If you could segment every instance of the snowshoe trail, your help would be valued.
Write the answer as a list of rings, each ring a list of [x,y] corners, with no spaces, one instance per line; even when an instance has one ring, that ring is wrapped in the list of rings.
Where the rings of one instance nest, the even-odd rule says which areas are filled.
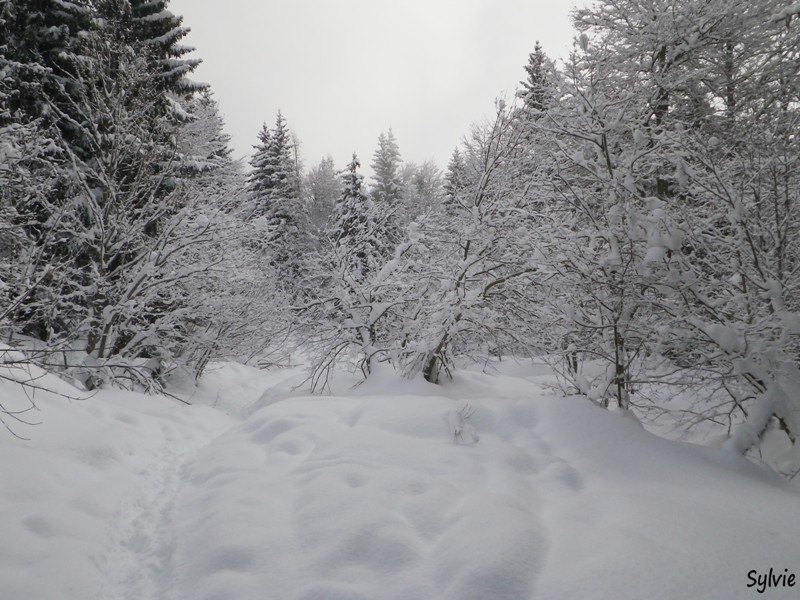
[[[106,580],[103,586],[103,598],[126,600],[165,600],[172,575],[172,555],[175,543],[175,533],[172,524],[176,497],[184,481],[185,465],[220,432],[199,435],[197,431],[164,422],[161,426],[160,443],[140,470],[140,485],[131,498],[118,508],[118,526],[113,532],[107,544],[107,550],[102,559]]]
[[[202,450],[187,468],[187,483],[178,493],[176,513],[175,583],[168,597],[178,600],[215,600],[247,596],[249,589],[269,589],[271,596],[289,600],[411,598],[519,600],[536,596],[536,578],[545,562],[550,544],[546,528],[539,518],[542,506],[535,479],[547,463],[504,435],[505,426],[519,418],[505,401],[495,410],[483,406],[470,417],[470,424],[481,437],[477,444],[453,437],[447,416],[464,405],[445,397],[293,398],[266,406]]]

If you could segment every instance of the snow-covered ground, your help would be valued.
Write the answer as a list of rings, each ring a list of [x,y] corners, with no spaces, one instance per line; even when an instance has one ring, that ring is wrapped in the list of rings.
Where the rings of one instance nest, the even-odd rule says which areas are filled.
[[[563,398],[546,391],[551,377],[545,366],[506,363],[493,375],[464,370],[447,386],[434,386],[383,372],[353,390],[342,380],[333,383],[334,396],[312,396],[293,387],[304,379],[300,369],[266,372],[234,364],[214,364],[186,406],[174,399],[107,390],[81,401],[37,392],[34,428],[17,424],[13,429],[28,441],[0,432],[0,600],[378,600],[679,599],[798,598],[800,587],[749,588],[748,572],[800,575],[800,495],[796,487],[731,453],[661,439],[645,431],[634,419],[603,411],[582,398]],[[6,408],[25,404],[20,388],[0,379],[0,398]],[[48,376],[38,381],[80,395]]]

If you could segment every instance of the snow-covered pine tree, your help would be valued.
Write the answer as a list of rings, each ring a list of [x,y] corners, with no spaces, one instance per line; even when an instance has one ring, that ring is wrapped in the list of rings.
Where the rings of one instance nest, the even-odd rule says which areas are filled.
[[[107,45],[103,29],[95,34],[91,63],[84,66],[83,81],[89,81],[103,73],[115,72],[115,77],[95,86],[87,85],[73,101],[86,121],[71,124],[81,129],[91,158],[87,161],[67,147],[63,149],[72,163],[77,186],[67,200],[71,208],[62,224],[77,271],[70,278],[61,311],[70,316],[68,338],[85,340],[89,371],[96,368],[117,379],[122,368],[126,377],[134,377],[138,384],[146,385],[179,353],[186,340],[189,318],[188,280],[203,276],[213,263],[194,260],[198,246],[213,242],[216,235],[215,223],[209,217],[203,196],[190,197],[179,183],[180,164],[173,160],[154,160],[166,150],[161,141],[177,134],[175,125],[166,114],[153,124],[154,107],[164,96],[154,88],[142,88],[132,96],[130,90],[146,79],[149,65],[126,48]],[[60,113],[62,119],[69,120],[67,113]]]
[[[23,129],[31,138],[23,144],[26,152],[10,164],[7,174],[15,174],[5,191],[13,211],[17,239],[26,238],[29,247],[23,260],[32,269],[51,273],[53,277],[28,279],[37,282],[34,290],[27,287],[9,292],[20,301],[15,303],[15,316],[23,332],[43,340],[59,335],[68,324],[51,309],[63,294],[62,282],[70,279],[73,272],[65,268],[69,254],[64,237],[57,237],[50,226],[60,223],[67,208],[66,198],[74,184],[72,166],[56,141],[64,141],[73,152],[86,157],[86,145],[81,131],[72,124],[83,119],[70,98],[81,89],[75,66],[88,57],[84,42],[93,26],[89,3],[83,0],[59,2],[48,0],[9,0],[2,5],[3,20],[0,62],[4,92],[4,128],[0,145],[14,146],[14,138]],[[47,270],[46,264],[58,265],[59,269]],[[58,113],[68,114],[70,119],[60,119]]]
[[[169,86],[156,83],[150,51],[133,51],[130,5],[120,0],[92,2],[38,2],[35,11],[13,13],[18,27],[9,34],[24,40],[13,52],[28,52],[28,56],[3,54],[3,66],[14,63],[16,71],[10,79],[21,90],[37,89],[36,103],[24,104],[25,94],[12,89],[9,114],[18,126],[34,126],[39,147],[31,147],[9,170],[16,183],[11,189],[17,230],[31,241],[29,250],[18,249],[35,278],[35,289],[15,291],[13,326],[44,341],[49,349],[65,344],[89,354],[86,382],[97,380],[88,372],[98,368],[115,377],[119,366],[145,386],[186,342],[188,321],[187,281],[207,271],[208,263],[193,261],[198,246],[214,241],[215,228],[199,198],[184,194],[174,143],[180,124],[172,110],[178,104],[166,96]],[[39,44],[37,34],[47,41],[67,40],[67,51]],[[40,79],[27,81],[21,65],[34,59],[38,61],[30,71]],[[89,24],[83,29],[71,27],[73,21]],[[54,25],[51,19],[62,19],[64,25]],[[13,3],[17,6],[33,7],[33,3]]]
[[[410,223],[418,220],[438,207],[442,200],[443,194],[443,188],[441,172],[433,161],[426,161],[419,165],[412,163],[404,163],[401,170],[403,195],[399,217],[399,221],[405,227]]]
[[[181,25],[183,18],[174,14],[169,9],[169,0],[124,0],[130,4],[131,26],[128,38],[137,54],[146,58],[148,65],[148,73],[153,79],[153,84],[157,90],[178,93],[200,91],[208,86],[190,81],[188,77],[201,63],[200,59],[186,57],[195,49],[179,43],[189,33],[189,29]]]
[[[537,39],[534,47],[534,51],[530,53],[528,63],[524,68],[527,78],[520,82],[521,88],[516,94],[523,102],[522,111],[529,120],[548,108],[555,92],[553,83],[555,67],[552,61],[545,53]]]
[[[305,182],[303,187],[311,225],[315,233],[314,237],[319,239],[336,204],[342,196],[342,182],[335,169],[333,158],[328,156],[321,160],[318,165],[309,170],[305,177]]]
[[[456,147],[451,156],[445,175],[443,189],[444,193],[443,204],[445,211],[456,211],[456,205],[462,202],[461,194],[468,187],[468,173],[465,161],[460,149]]]
[[[266,216],[269,208],[269,193],[272,182],[273,168],[270,161],[271,143],[271,132],[265,122],[257,135],[258,143],[253,146],[254,151],[250,161],[251,169],[247,176],[247,190],[250,205],[249,217],[255,219]]]
[[[399,148],[391,128],[390,127],[387,133],[381,132],[378,138],[378,147],[373,156],[373,160],[370,166],[373,170],[373,182],[370,187],[370,195],[376,205],[381,207],[388,214],[386,229],[388,237],[386,241],[386,248],[392,248],[397,244],[401,235],[402,226],[399,222],[397,214],[400,210],[403,196],[403,185],[401,175],[401,161]]]
[[[3,23],[0,39],[0,70],[4,75],[4,84],[10,87],[12,92],[8,98],[10,115],[17,121],[24,122],[42,120],[45,127],[54,122],[48,113],[48,102],[57,102],[62,109],[67,110],[69,94],[76,88],[75,71],[76,57],[83,54],[83,38],[93,28],[91,6],[88,0],[5,0],[0,7]],[[62,127],[62,135],[77,148],[80,141],[71,139],[69,130]]]
[[[350,162],[341,174],[342,192],[338,202],[334,206],[329,218],[325,233],[335,247],[344,249],[346,254],[354,258],[352,273],[356,281],[362,281],[378,268],[380,257],[384,251],[384,219],[378,216],[377,207],[365,192],[364,177],[358,170],[361,165],[355,152]]]
[[[284,117],[279,110],[271,137],[269,160],[272,168],[271,185],[269,191],[269,224],[273,230],[270,242],[276,251],[274,260],[278,266],[285,264],[298,264],[297,254],[303,252],[305,247],[303,239],[307,230],[307,219],[300,197],[300,183],[296,175],[295,160],[293,152],[293,139]]]
[[[274,273],[263,259],[258,239],[263,232],[251,218],[245,195],[245,175],[239,161],[232,160],[228,137],[216,102],[208,90],[179,100],[188,117],[177,131],[178,159],[186,196],[196,200],[195,222],[205,221],[212,225],[217,234],[206,243],[196,246],[192,252],[191,263],[210,265],[204,276],[178,284],[186,288],[186,341],[177,351],[177,359],[192,370],[195,377],[199,377],[209,360],[232,357],[245,362],[262,353],[285,323],[281,320],[282,308],[289,302],[279,302]]]
[[[182,171],[190,178],[205,186],[212,185],[213,181],[233,177],[239,180],[242,171],[240,163],[233,160],[230,145],[230,136],[225,130],[224,122],[219,110],[219,106],[210,90],[206,89],[196,94],[176,100],[186,115],[178,131],[178,159]]]
[[[272,265],[278,272],[288,288],[295,293],[302,293],[302,266],[305,262],[305,255],[311,246],[309,231],[310,227],[306,207],[300,195],[300,183],[296,175],[296,161],[292,153],[292,138],[284,117],[279,110],[274,129],[268,130],[264,125],[259,135],[260,142],[251,161],[252,170],[248,177],[248,194],[253,207],[252,216],[265,218],[265,230],[263,243]]]

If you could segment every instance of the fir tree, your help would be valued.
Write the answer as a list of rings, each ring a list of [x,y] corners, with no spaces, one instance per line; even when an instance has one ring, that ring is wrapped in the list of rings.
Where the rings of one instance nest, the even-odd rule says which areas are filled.
[[[266,216],[269,206],[269,193],[271,189],[273,178],[273,170],[270,160],[270,155],[272,147],[272,134],[265,122],[258,134],[259,143],[252,147],[255,151],[250,161],[251,170],[247,177],[247,188],[251,207],[249,212],[250,218],[256,218]]]
[[[3,75],[1,147],[6,147],[10,136],[26,130],[31,136],[25,144],[13,143],[20,151],[1,175],[4,199],[0,201],[5,226],[11,214],[15,259],[30,272],[16,281],[34,281],[34,288],[16,287],[12,292],[13,317],[17,329],[46,342],[48,347],[85,340],[87,353],[100,362],[116,357],[137,362],[175,354],[186,339],[187,281],[206,268],[192,258],[197,247],[214,237],[214,223],[200,214],[203,196],[188,197],[181,188],[181,165],[175,159],[175,142],[183,125],[193,120],[172,97],[150,59],[158,53],[135,46],[131,8],[128,0],[7,0],[0,8],[3,21],[0,71]],[[192,267],[178,270],[173,260],[181,256]],[[171,16],[163,7],[147,21]],[[176,119],[172,111],[180,112],[186,119]]]
[[[240,212],[247,204],[243,202],[244,176],[241,161],[233,160],[230,145],[230,137],[224,129],[225,125],[217,103],[209,90],[204,90],[199,94],[181,100],[181,109],[187,112],[188,120],[179,127],[176,138],[177,146],[177,161],[186,184],[192,187],[198,193],[208,197],[223,210]]]
[[[272,265],[283,273],[287,286],[296,288],[299,284],[299,277],[304,257],[310,246],[308,234],[309,226],[306,209],[300,197],[295,168],[296,163],[292,153],[292,138],[283,115],[278,112],[274,129],[268,130],[264,125],[259,135],[260,142],[251,161],[252,170],[248,177],[248,193],[252,207],[250,211],[251,217],[264,217],[267,226],[263,242],[270,255]]]
[[[387,247],[394,246],[399,241],[400,235],[396,212],[400,210],[403,196],[403,187],[401,171],[401,162],[399,149],[391,128],[385,133],[380,133],[378,140],[378,147],[373,156],[372,166],[374,183],[371,185],[370,196],[378,207],[387,214],[386,227],[388,237],[387,241]]]
[[[364,177],[359,171],[360,163],[355,152],[346,169],[341,173],[342,193],[331,214],[319,249],[313,254],[309,271],[310,291],[308,301],[300,308],[301,326],[309,343],[312,356],[312,383],[314,387],[325,385],[328,375],[340,356],[347,352],[357,354],[356,363],[364,375],[368,375],[375,359],[386,354],[385,324],[396,303],[387,298],[393,282],[390,276],[395,267],[385,265],[383,218],[378,207],[371,202],[364,190]]]
[[[364,176],[357,171],[361,165],[358,156],[354,153],[350,162],[341,174],[342,192],[340,199],[334,207],[329,218],[328,234],[335,247],[349,246],[362,261],[366,261],[370,247],[374,248],[377,244],[377,240],[373,239],[375,227],[374,216],[370,208],[370,201],[364,191]]]
[[[524,68],[527,75],[526,79],[520,83],[522,87],[516,95],[523,100],[525,113],[529,115],[534,115],[546,110],[554,93],[553,78],[554,65],[544,52],[537,39],[533,52],[529,54],[528,64]]]
[[[320,233],[325,226],[332,211],[342,194],[342,182],[335,169],[333,158],[329,156],[322,159],[318,165],[310,170],[305,178],[304,190],[309,213],[310,220],[315,229]]]
[[[451,212],[455,210],[455,206],[460,202],[459,198],[468,185],[468,176],[466,164],[463,155],[459,149],[455,148],[451,156],[444,179],[444,198],[443,203],[446,211]]]
[[[2,8],[3,27],[0,27],[0,73],[9,89],[7,114],[20,123],[36,122],[41,129],[57,124],[61,133],[77,151],[80,146],[80,135],[70,123],[66,123],[54,116],[48,104],[53,103],[79,120],[69,99],[80,91],[80,83],[76,76],[76,67],[85,55],[85,39],[93,27],[89,0],[58,1],[54,0],[6,0]]]
[[[293,140],[285,119],[280,111],[278,111],[274,128],[272,132],[269,156],[270,165],[272,169],[270,191],[271,197],[277,200],[288,198],[297,198],[299,192],[295,166],[296,162],[293,153]]]
[[[189,29],[182,26],[182,17],[175,15],[168,10],[169,0],[129,0],[132,19],[130,36],[134,49],[146,57],[153,82],[157,89],[178,93],[202,90],[206,86],[189,81],[187,77],[201,63],[200,59],[184,57],[195,49],[178,43],[188,34]]]

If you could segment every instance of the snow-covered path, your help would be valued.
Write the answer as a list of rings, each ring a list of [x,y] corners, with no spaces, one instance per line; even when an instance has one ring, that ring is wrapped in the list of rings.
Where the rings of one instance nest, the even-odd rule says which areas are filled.
[[[184,566],[171,597],[182,599],[250,598],[257,589],[269,589],[271,598],[340,599],[383,598],[525,598],[533,596],[537,577],[547,553],[548,538],[539,517],[541,502],[529,475],[541,464],[524,447],[503,443],[486,431],[478,446],[455,444],[447,428],[448,411],[460,408],[453,400],[439,397],[397,396],[290,400],[267,407],[205,448],[195,460],[178,503],[184,509],[174,517],[179,539],[175,563]],[[520,407],[518,418],[530,419],[531,408]],[[197,553],[213,539],[211,548]]]
[[[343,387],[332,397],[312,397],[291,389],[303,376],[296,370],[265,373],[236,365],[219,365],[198,389],[194,406],[122,392],[106,392],[81,403],[41,397],[42,424],[30,442],[0,437],[5,460],[0,466],[0,562],[0,598],[15,600],[284,600],[510,600],[551,599],[794,598],[796,588],[773,588],[760,595],[746,583],[749,570],[800,572],[800,495],[775,477],[733,454],[657,439],[629,419],[598,409],[583,399],[552,396],[542,386],[550,377],[541,366],[506,367],[505,376],[462,371],[451,385],[440,387],[383,373],[354,390]],[[471,414],[460,437],[451,431],[463,410]]]
[[[105,563],[104,570],[107,580],[103,587],[103,597],[130,600],[159,600],[164,597],[164,590],[172,575],[171,557],[175,542],[174,533],[171,523],[173,513],[181,508],[175,505],[175,499],[182,485],[185,464],[196,455],[199,449],[207,440],[188,435],[178,427],[166,423],[161,426],[163,443],[156,447],[141,471],[141,484],[130,499],[118,509],[119,519],[107,542],[107,551],[103,554]]]
[[[187,473],[200,451],[227,430],[253,402],[262,398],[266,389],[279,390],[290,386],[298,374],[292,370],[270,374],[236,364],[228,364],[219,372],[210,370],[207,382],[199,388],[201,402],[214,405],[213,427],[199,429],[185,413],[194,409],[179,410],[167,420],[161,407],[149,414],[156,417],[157,436],[139,471],[139,487],[117,509],[119,517],[106,543],[107,551],[103,553],[103,571],[106,580],[102,586],[102,598],[130,600],[160,600],[165,599],[176,575],[173,565],[173,554],[177,543],[173,520],[183,509],[178,497],[187,481]],[[207,410],[202,404],[198,407],[203,411]]]
[[[172,399],[118,391],[103,391],[84,400],[72,400],[39,391],[34,397],[38,410],[26,416],[42,422],[33,427],[16,426],[16,432],[31,438],[27,441],[0,435],[0,521],[4,534],[0,540],[0,597],[4,600],[147,600],[163,598],[164,581],[168,581],[173,530],[169,522],[174,498],[181,483],[181,467],[203,446],[231,426],[235,420],[207,406],[185,406]],[[6,381],[0,380],[0,394],[3,400],[25,405],[24,394]],[[80,393],[47,375],[37,382],[76,396]]]

